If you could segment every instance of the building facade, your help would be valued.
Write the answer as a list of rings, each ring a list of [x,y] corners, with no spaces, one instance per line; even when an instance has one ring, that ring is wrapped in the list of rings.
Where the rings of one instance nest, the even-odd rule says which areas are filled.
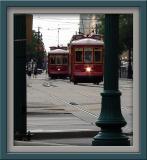
[[[98,24],[101,23],[97,20],[99,20],[98,14],[80,14],[80,20],[79,29],[79,33],[87,35],[89,35],[93,33],[98,34]]]

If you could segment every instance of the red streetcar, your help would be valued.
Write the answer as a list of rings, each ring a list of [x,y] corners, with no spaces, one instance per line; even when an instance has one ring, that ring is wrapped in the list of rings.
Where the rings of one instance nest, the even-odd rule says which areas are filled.
[[[70,80],[76,84],[80,82],[85,83],[94,83],[99,84],[102,80],[103,82],[103,61],[104,47],[104,43],[102,37],[103,36],[97,35],[88,36],[78,35],[74,35],[70,43]]]
[[[69,52],[66,48],[66,51],[64,46],[64,49],[62,49],[63,47],[62,48],[58,47],[55,47],[57,48],[53,48],[49,53],[48,51],[48,74],[50,78],[65,78],[69,76]],[[50,48],[52,48],[51,46]]]

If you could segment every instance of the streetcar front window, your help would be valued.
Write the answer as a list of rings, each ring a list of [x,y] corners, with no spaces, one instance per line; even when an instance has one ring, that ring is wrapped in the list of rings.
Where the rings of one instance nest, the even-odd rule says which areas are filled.
[[[94,62],[98,62],[97,63],[101,61],[101,51],[96,48],[94,50]]]
[[[75,56],[76,62],[80,63],[78,62],[82,62],[82,48],[77,48],[75,51],[76,58]]]
[[[58,65],[62,64],[62,57],[60,56],[56,56],[56,64],[60,64]]]
[[[64,57],[63,55],[63,64],[67,64],[68,63],[66,54]]]
[[[55,56],[50,56],[50,64],[55,64]]]
[[[92,48],[85,48],[84,51],[84,62],[87,63],[92,63]]]

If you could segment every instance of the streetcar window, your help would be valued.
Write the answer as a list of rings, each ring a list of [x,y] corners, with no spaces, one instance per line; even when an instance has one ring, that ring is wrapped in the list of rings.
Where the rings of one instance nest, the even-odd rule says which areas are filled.
[[[78,48],[75,50],[76,56],[76,62],[82,62],[82,48]]]
[[[92,48],[85,48],[84,51],[84,62],[87,63],[91,63],[92,61]]]
[[[50,64],[55,64],[55,56],[50,56]]]
[[[63,56],[63,64],[67,64],[68,63],[67,58],[67,56]]]
[[[101,51],[97,49],[95,49],[94,52],[94,61],[96,62],[100,62],[101,60]]]
[[[56,64],[62,64],[62,57],[60,56],[56,56]]]

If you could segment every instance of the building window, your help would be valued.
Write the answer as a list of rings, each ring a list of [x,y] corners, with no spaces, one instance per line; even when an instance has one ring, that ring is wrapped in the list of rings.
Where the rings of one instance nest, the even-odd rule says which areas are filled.
[[[103,52],[97,49],[99,48],[95,48],[94,51],[94,62],[98,62],[96,63],[101,62],[101,52]]]
[[[77,63],[82,62],[82,48],[78,48],[75,50],[76,56],[76,62],[79,62]]]
[[[87,63],[92,63],[92,48],[85,48],[84,51],[84,62]]]

